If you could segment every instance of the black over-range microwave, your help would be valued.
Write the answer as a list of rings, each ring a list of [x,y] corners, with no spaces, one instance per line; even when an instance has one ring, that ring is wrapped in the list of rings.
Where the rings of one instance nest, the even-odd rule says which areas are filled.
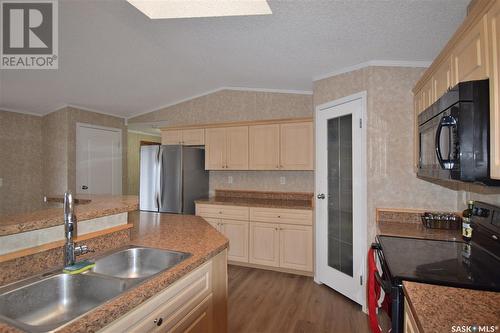
[[[482,184],[500,186],[500,181],[490,179],[490,135],[489,100],[489,80],[480,80],[460,83],[446,93],[418,116],[419,146],[419,165],[417,173],[420,177],[435,179],[482,183]]]

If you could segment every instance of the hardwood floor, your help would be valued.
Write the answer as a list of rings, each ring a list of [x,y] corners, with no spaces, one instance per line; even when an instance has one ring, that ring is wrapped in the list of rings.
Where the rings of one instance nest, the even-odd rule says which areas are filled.
[[[248,333],[267,332],[272,333],[305,332],[309,333],[318,332],[359,333],[370,332],[368,324],[368,318],[361,310],[360,306],[324,285],[317,285],[312,278],[283,273],[230,265],[228,269],[229,291],[228,313],[229,319],[229,333]]]

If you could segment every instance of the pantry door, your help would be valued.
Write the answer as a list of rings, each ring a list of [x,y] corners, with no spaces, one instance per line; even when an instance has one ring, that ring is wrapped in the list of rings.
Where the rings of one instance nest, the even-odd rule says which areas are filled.
[[[83,194],[103,194],[122,195],[122,133],[121,129],[103,127],[86,124],[78,123],[76,131],[76,193]]]
[[[315,281],[325,284],[361,305],[365,307],[365,262],[367,245],[366,232],[366,134],[365,127],[366,91],[322,105],[315,109],[316,160],[315,190],[316,198],[316,264]]]

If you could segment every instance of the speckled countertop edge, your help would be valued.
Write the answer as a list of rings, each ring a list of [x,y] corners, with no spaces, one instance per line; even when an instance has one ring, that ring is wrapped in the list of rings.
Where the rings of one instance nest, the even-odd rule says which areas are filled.
[[[303,200],[288,200],[266,199],[237,198],[220,198],[212,197],[212,198],[196,200],[195,203],[202,204],[225,205],[239,206],[246,207],[256,207],[284,209],[292,209],[309,210],[313,210],[312,202]]]

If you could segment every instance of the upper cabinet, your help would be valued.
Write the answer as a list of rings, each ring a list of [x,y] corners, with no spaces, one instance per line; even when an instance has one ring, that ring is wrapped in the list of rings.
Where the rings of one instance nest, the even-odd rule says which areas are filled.
[[[313,157],[313,126],[312,122],[303,122],[301,123],[288,123],[280,125],[280,168],[286,170],[314,170]]]
[[[486,54],[487,45],[485,23],[484,18],[475,24],[461,39],[452,50],[452,84],[453,86],[461,82],[475,80],[479,80],[488,78],[488,74],[487,53]]]
[[[489,79],[490,89],[490,178],[500,179],[500,69],[499,65],[500,59],[500,0],[477,0],[465,20],[440,54],[418,82],[413,89],[414,95],[415,123],[417,122],[418,115],[442,96],[450,88],[461,82],[474,80]],[[415,147],[418,147],[418,131],[415,131]],[[415,153],[415,166],[418,167],[418,154]]]
[[[249,165],[251,170],[313,170],[313,125],[311,120],[306,122],[290,122],[278,124],[259,125],[249,126]]]
[[[203,145],[205,136],[204,129],[171,129],[167,130],[161,130],[161,143],[164,145]]]
[[[205,168],[208,170],[248,170],[248,126],[242,126],[238,127],[207,128],[205,131],[205,144],[206,148],[205,157]]]
[[[487,30],[487,34],[489,38],[489,60],[490,82],[490,150],[491,161],[490,168],[490,176],[496,179],[500,179],[500,80],[500,7],[500,2],[497,1],[488,13],[486,17]]]

